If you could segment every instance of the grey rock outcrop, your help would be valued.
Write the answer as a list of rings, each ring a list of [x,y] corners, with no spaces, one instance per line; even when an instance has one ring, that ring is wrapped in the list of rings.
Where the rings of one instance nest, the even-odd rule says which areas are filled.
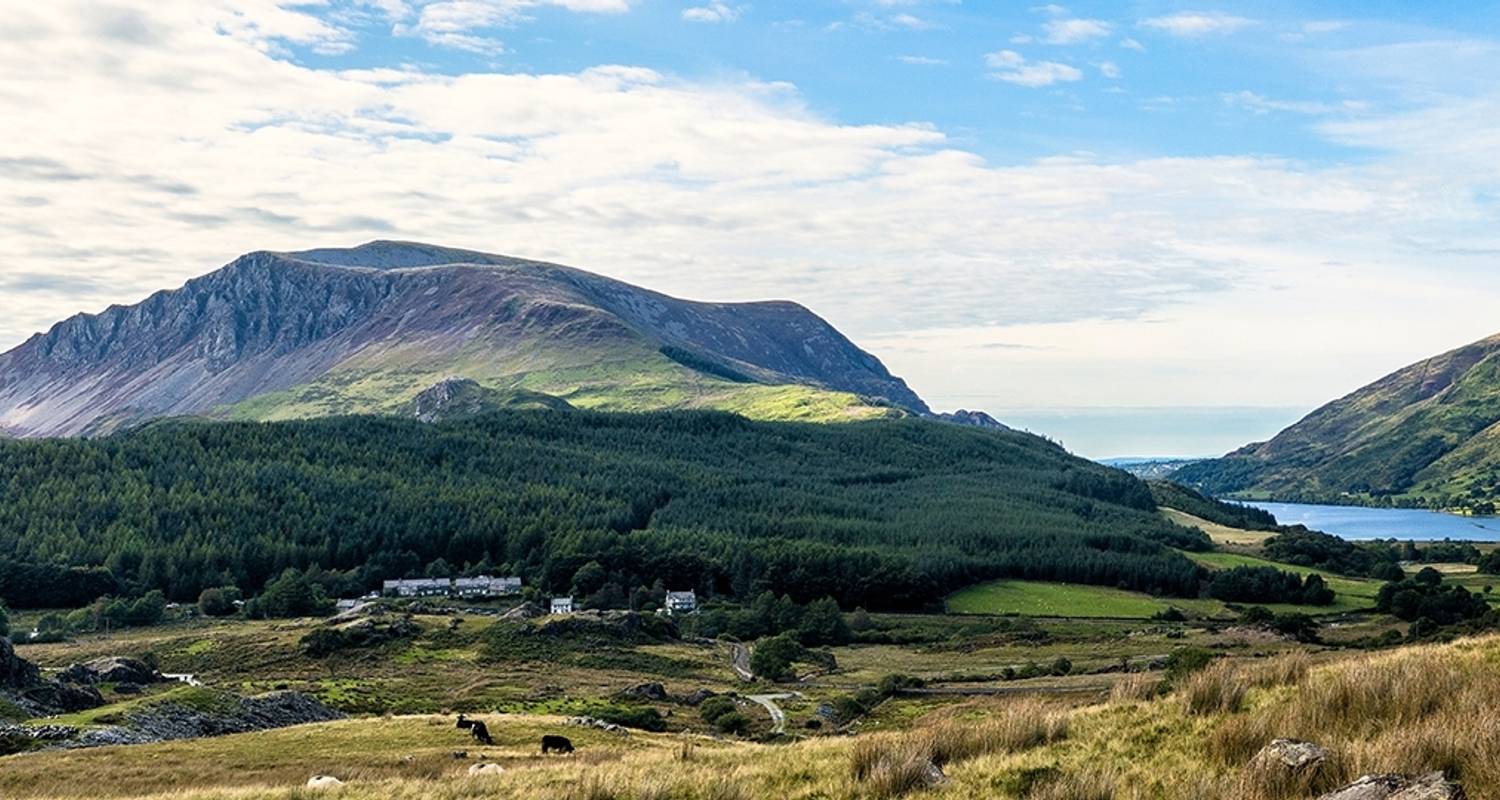
[[[1448,781],[1442,773],[1435,772],[1420,776],[1384,775],[1364,776],[1354,783],[1321,796],[1318,800],[1466,800],[1466,795],[1461,785]]]
[[[1317,769],[1327,760],[1329,755],[1327,750],[1313,743],[1288,739],[1277,739],[1262,749],[1253,759],[1252,764],[1278,766],[1294,772],[1305,772]]]
[[[163,682],[162,674],[138,659],[111,656],[96,659],[80,664],[73,664],[62,672],[59,676],[61,680],[72,683],[89,685],[103,683],[125,683],[143,685]]]

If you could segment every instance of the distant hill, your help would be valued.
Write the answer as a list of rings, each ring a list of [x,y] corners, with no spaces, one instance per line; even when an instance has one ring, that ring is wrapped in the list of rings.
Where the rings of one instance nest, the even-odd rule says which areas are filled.
[[[1149,458],[1127,457],[1121,458],[1100,459],[1099,463],[1119,469],[1146,480],[1156,480],[1164,478],[1180,469],[1202,459],[1180,458]]]
[[[1172,479],[1214,494],[1291,501],[1409,505],[1491,512],[1500,496],[1500,335],[1414,364],[1317,410],[1268,442],[1250,445],[1224,457],[1189,465],[1174,473]]]
[[[273,420],[356,413],[401,414],[421,394],[452,377],[500,393],[541,393],[578,407],[612,410],[713,408],[765,419],[832,420],[929,413],[925,402],[874,358],[806,308],[791,302],[709,303],[685,301],[566,266],[407,242],[373,242],[356,248],[251,253],[176,290],[158,292],[139,304],[75,316],[0,356],[0,432],[16,437],[100,434],[162,416],[194,415],[236,420]]]

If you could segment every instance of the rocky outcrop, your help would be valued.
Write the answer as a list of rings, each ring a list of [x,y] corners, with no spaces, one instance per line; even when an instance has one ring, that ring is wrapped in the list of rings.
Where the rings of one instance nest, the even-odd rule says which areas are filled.
[[[35,665],[17,655],[9,639],[0,638],[0,697],[24,712],[34,716],[41,716],[79,711],[100,706],[105,702],[98,690],[89,685],[80,685],[44,678]]]
[[[954,412],[944,412],[935,415],[937,419],[956,424],[995,430],[1009,431],[1013,430],[983,411],[972,411],[960,409]]]
[[[60,680],[77,684],[91,685],[103,683],[123,683],[139,685],[153,684],[165,680],[160,672],[137,659],[122,657],[104,657],[80,664],[73,664],[59,675]]]
[[[1460,785],[1447,780],[1443,774],[1435,772],[1420,776],[1382,775],[1366,776],[1347,786],[1321,796],[1318,800],[1466,800],[1466,794]]]

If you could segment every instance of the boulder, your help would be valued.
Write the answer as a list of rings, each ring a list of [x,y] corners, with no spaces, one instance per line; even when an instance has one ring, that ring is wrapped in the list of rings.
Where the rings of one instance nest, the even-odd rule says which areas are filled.
[[[507,611],[499,617],[500,619],[508,621],[519,621],[535,619],[546,615],[546,613],[542,608],[535,604],[530,602],[526,602]]]
[[[1254,758],[1252,763],[1263,765],[1276,764],[1294,772],[1312,771],[1322,765],[1328,758],[1328,751],[1313,743],[1288,739],[1277,739],[1262,749]]]
[[[506,771],[501,765],[493,763],[480,763],[469,766],[468,775],[471,777],[493,777],[501,775]]]
[[[164,680],[161,674],[138,659],[123,657],[104,657],[68,667],[61,675],[62,680],[72,683],[83,684],[114,683],[130,683],[140,685],[158,683]]]
[[[940,766],[930,761],[924,766],[921,778],[923,785],[929,788],[937,787],[947,783],[948,779]]]
[[[1318,800],[1466,800],[1466,794],[1460,785],[1447,781],[1443,773],[1435,772],[1420,776],[1406,776],[1389,774],[1365,776],[1347,786],[1321,796]]]
[[[667,702],[669,696],[664,685],[658,682],[650,682],[637,685],[621,690],[616,694],[616,698],[627,701],[644,702]]]
[[[689,706],[696,707],[706,700],[718,694],[705,688],[700,688],[682,698],[682,703]]]

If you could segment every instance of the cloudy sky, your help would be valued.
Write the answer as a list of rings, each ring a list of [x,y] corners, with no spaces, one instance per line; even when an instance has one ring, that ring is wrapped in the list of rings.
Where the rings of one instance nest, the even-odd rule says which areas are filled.
[[[176,286],[245,252],[405,238],[564,262],[693,299],[795,299],[813,308],[883,359],[937,408],[984,408],[1092,456],[1212,454],[1269,434],[1314,407],[1406,363],[1500,331],[1500,10],[1495,2],[1010,3],[975,0],[323,0],[50,0],[6,7],[0,44],[0,349],[65,318]]]

